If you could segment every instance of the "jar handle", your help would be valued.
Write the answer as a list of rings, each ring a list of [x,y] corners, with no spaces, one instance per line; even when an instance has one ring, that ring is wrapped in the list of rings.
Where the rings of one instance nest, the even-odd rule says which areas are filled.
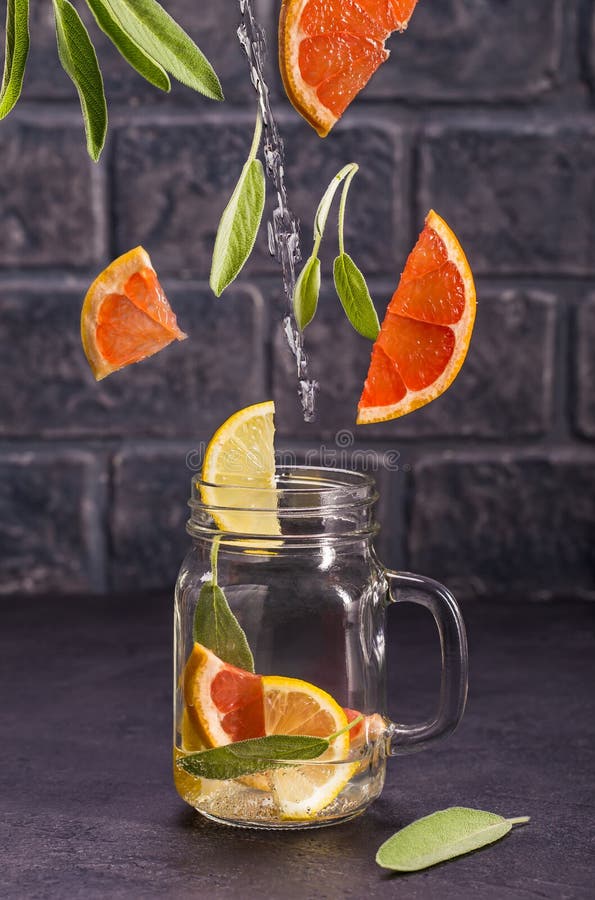
[[[468,680],[468,654],[466,633],[461,611],[453,595],[442,584],[423,576],[384,570],[389,584],[389,598],[392,603],[410,602],[428,608],[432,614],[436,623],[440,639],[442,658],[442,667],[439,705],[435,718],[425,723],[408,726],[391,722],[388,731],[390,755],[401,755],[424,749],[432,743],[452,733],[461,721],[466,704]]]

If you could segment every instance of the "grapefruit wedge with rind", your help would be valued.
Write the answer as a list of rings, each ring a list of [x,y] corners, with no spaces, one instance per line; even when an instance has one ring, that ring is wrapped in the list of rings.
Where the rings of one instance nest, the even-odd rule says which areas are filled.
[[[348,761],[351,746],[349,733],[345,732],[333,740],[328,750],[312,764],[293,764],[270,772],[269,777],[273,792],[279,808],[281,818],[288,820],[311,820],[333,802],[359,768],[359,764]],[[314,685],[299,679],[276,676],[263,676],[265,734],[289,734],[328,737],[346,728],[349,722],[347,714],[331,695]]]
[[[232,742],[265,736],[263,686],[261,677],[223,662],[211,651],[199,643],[195,643],[185,668],[183,680],[184,696],[189,723],[192,727],[192,733],[208,747],[222,746]]]
[[[377,69],[390,55],[384,44],[392,32],[405,30],[418,0],[283,0],[279,24],[279,65],[284,86],[289,99],[298,112],[308,121],[321,137],[325,137],[355,97],[364,87]]]
[[[443,219],[432,210],[427,216],[424,229],[408,259],[397,289],[390,302],[378,336],[373,346],[370,366],[362,395],[358,405],[357,424],[368,424],[395,419],[429,403],[445,392],[457,376],[467,355],[476,316],[476,293],[472,272],[458,239]]]
[[[177,326],[177,321],[160,284],[147,252],[140,246],[115,259],[95,280],[88,291],[81,311],[81,337],[84,351],[95,378],[99,381],[113,372],[153,355],[175,340],[183,340],[188,336]]]

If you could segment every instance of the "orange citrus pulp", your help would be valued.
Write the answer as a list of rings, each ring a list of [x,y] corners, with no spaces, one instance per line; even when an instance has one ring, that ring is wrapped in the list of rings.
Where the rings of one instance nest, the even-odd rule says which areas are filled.
[[[327,737],[344,729],[348,723],[347,714],[328,693],[305,681],[281,676],[258,676],[224,662],[201,644],[195,643],[185,668],[183,682],[185,709],[182,724],[182,737],[188,750],[191,744],[215,747],[237,741],[277,734],[305,735]],[[329,748],[320,758],[321,764],[303,765],[297,764],[282,772],[259,773],[238,779],[247,786],[262,790],[273,790],[284,818],[311,818],[319,811],[330,804],[357,770],[357,764],[345,762],[350,750],[350,735],[343,732],[335,738]]]
[[[391,32],[405,30],[418,0],[283,0],[279,25],[279,61],[282,78],[288,97],[296,109],[315,129],[321,137],[325,137],[354,98],[363,88],[377,69],[390,56],[384,45]]]
[[[176,339],[183,340],[187,337],[178,327],[177,321],[158,280],[149,256],[142,247],[137,247],[113,261],[94,281],[86,295],[81,314],[81,336],[84,350],[96,380],[100,380],[113,372],[154,354]]]
[[[357,424],[366,424],[394,419],[427,404],[442,394],[455,379],[467,354],[476,315],[476,296],[473,276],[465,255],[455,235],[444,221],[431,210],[419,239],[408,259],[397,289],[390,302],[377,339],[373,347],[369,371],[358,407]]]
[[[196,732],[208,747],[220,746],[232,742],[265,736],[264,705],[262,678],[224,662],[201,644],[195,643],[184,672],[184,696],[189,718]]]

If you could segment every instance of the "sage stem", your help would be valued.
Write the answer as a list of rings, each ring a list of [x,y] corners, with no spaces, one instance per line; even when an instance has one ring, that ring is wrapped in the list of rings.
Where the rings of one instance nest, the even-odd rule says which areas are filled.
[[[248,163],[255,159],[259,149],[261,141],[263,124],[262,115],[258,106],[253,138],[249,154]]]
[[[216,586],[218,582],[218,558],[219,548],[221,537],[218,535],[213,539],[213,543],[210,556],[212,575],[212,584]]]
[[[338,226],[339,251],[341,256],[344,254],[344,223],[347,197],[352,180],[360,167],[356,164],[352,164],[351,169],[345,180],[341,196],[339,209]]]

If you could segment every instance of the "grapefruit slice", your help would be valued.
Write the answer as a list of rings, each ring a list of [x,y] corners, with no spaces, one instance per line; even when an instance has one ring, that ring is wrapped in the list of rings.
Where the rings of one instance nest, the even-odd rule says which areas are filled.
[[[310,820],[332,803],[358,769],[358,763],[347,762],[350,750],[350,737],[348,732],[333,740],[330,747],[315,763],[300,765],[295,764],[269,772],[269,778],[282,818],[288,820]],[[275,676],[263,676],[265,729],[267,734],[293,734],[327,737],[348,726],[348,717],[332,696],[314,685],[298,679]]]
[[[386,730],[386,725],[379,713],[366,716],[348,732],[350,739],[351,750],[359,750],[371,741],[375,741],[379,739]],[[347,719],[350,724],[362,714],[359,711],[348,708],[344,708]]]
[[[222,746],[231,742],[265,736],[263,688],[261,677],[227,664],[199,643],[195,643],[184,672],[184,697],[189,719],[196,735],[208,747]]]
[[[358,407],[357,424],[368,424],[397,418],[427,404],[445,392],[455,379],[466,357],[473,329],[476,312],[476,292],[472,273],[462,248],[449,226],[432,209],[427,216],[425,226],[407,262],[397,289],[390,302],[377,339],[373,347],[369,371]]]
[[[418,0],[283,0],[279,25],[279,65],[284,86],[291,103],[322,137],[326,136],[354,98],[363,88],[377,69],[390,55],[384,44],[392,32],[405,30]]]
[[[138,247],[117,258],[97,277],[87,292],[81,314],[81,337],[85,354],[95,377],[98,381],[115,371],[153,355],[175,340],[183,340],[187,337],[177,325],[177,321],[158,280],[149,256],[142,247]]]

